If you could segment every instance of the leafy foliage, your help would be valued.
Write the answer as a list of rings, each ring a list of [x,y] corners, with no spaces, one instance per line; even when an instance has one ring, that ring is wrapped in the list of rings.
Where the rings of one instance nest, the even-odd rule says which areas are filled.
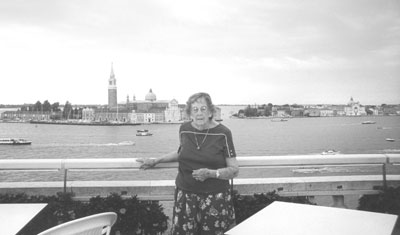
[[[244,196],[239,194],[235,191],[233,196],[235,209],[236,223],[238,224],[259,211],[270,204],[275,201],[279,201],[290,202],[305,204],[313,204],[305,197],[283,197],[278,195],[275,191],[269,192],[265,194],[264,193],[260,194],[255,194],[252,196],[246,195]]]
[[[69,193],[59,193],[55,196],[30,196],[23,193],[19,194],[0,194],[0,203],[48,203],[48,206],[20,231],[17,235],[26,235],[35,234],[59,224],[79,218],[102,212],[117,212],[118,218],[112,229],[112,235],[118,231],[122,234],[158,234],[164,232],[167,228],[168,217],[163,212],[162,206],[160,206],[158,201],[141,201],[135,196],[124,198],[117,194],[112,194],[107,197],[103,198],[99,196],[91,198],[88,202],[73,201],[73,194]]]
[[[118,217],[117,221],[112,228],[112,234],[117,234],[118,230],[122,235],[135,234],[159,234],[166,231],[168,218],[163,212],[163,208],[158,201],[144,201],[138,200],[136,196],[123,198],[118,194],[114,193],[106,197],[93,197],[87,202],[74,201],[72,193],[59,193],[54,196],[29,196],[22,193],[20,194],[0,194],[0,203],[48,203],[48,206],[20,231],[17,235],[25,235],[36,234],[49,228],[65,222],[86,216],[98,213],[111,211],[117,213]],[[305,204],[314,204],[305,197],[284,197],[280,196],[274,191],[266,193],[250,195],[241,195],[235,190],[233,195],[236,217],[236,223],[240,223],[270,204],[274,201],[281,201]],[[394,214],[400,216],[400,187],[396,188],[389,188],[377,195],[364,195],[359,200],[359,205],[357,209],[368,211]]]
[[[386,213],[393,214],[400,216],[400,187],[395,188],[391,187],[387,188],[387,189],[376,195],[366,195],[362,196],[359,200],[359,205],[357,209],[362,210],[366,210],[366,211]]]
[[[44,210],[43,210],[32,220],[25,226],[23,230],[17,234],[20,235],[36,234],[42,231],[59,224],[81,217],[85,216],[82,210],[82,203],[77,201],[72,201],[72,194],[67,194],[59,193],[55,196],[29,196],[23,193],[19,194],[0,194],[0,203],[48,203]]]
[[[400,187],[395,188],[389,187],[380,193],[376,195],[363,195],[359,200],[359,205],[357,209],[360,210],[375,212],[392,214],[396,215],[400,217]],[[400,230],[400,222],[397,222],[396,227]]]

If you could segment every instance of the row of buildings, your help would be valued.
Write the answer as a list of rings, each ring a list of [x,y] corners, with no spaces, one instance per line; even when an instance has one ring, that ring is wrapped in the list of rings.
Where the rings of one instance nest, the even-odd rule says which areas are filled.
[[[179,104],[177,100],[157,100],[155,95],[151,89],[144,100],[128,99],[124,103],[120,103],[111,109],[109,105],[89,106],[75,106],[68,118],[80,122],[98,122],[102,123],[107,122],[138,123],[178,123],[188,119],[184,111],[185,105]],[[293,117],[329,117],[340,116],[393,115],[400,115],[400,105],[363,106],[351,98],[347,104],[341,105],[273,105],[269,107],[266,105],[257,106],[243,105],[218,105],[216,116],[217,119],[226,119],[235,116],[241,118],[259,116],[282,117],[292,116]],[[62,112],[35,112],[21,111],[17,108],[0,110],[0,119],[8,121],[23,121],[36,120],[41,121],[62,120]],[[249,109],[252,109],[251,115],[245,111]]]
[[[128,94],[125,102],[118,102],[117,97],[117,83],[112,64],[111,66],[111,71],[108,83],[108,105],[92,106],[88,106],[82,105],[71,110],[71,115],[68,115],[69,119],[74,119],[79,120],[82,122],[98,122],[102,123],[106,122],[139,123],[178,123],[187,120],[188,118],[184,111],[185,105],[180,105],[176,99],[166,100],[157,100],[156,94],[150,89],[148,93],[145,95],[144,100],[137,100],[134,95],[131,101]],[[25,121],[32,120],[45,121],[58,120],[62,116],[60,112],[33,112],[14,110],[12,111],[1,112],[1,120],[14,120]],[[220,119],[220,109],[217,107],[216,119]]]
[[[135,95],[131,100],[127,94],[126,101],[118,102],[117,97],[118,92],[115,74],[111,64],[111,72],[108,81],[108,104],[96,106],[90,105],[80,105],[70,110],[67,119],[74,119],[83,122],[98,122],[102,123],[107,122],[138,123],[178,123],[189,119],[184,112],[185,105],[180,104],[176,99],[166,100],[158,100],[156,95],[151,88],[142,100],[136,100]],[[218,105],[216,115],[216,119],[225,119],[234,116],[240,117],[257,116],[265,116],[280,117],[291,116],[296,117],[300,116],[317,117],[346,116],[385,115],[400,115],[400,105],[376,106],[364,106],[351,97],[349,102],[344,105],[272,105],[273,104],[259,106],[239,105]],[[0,116],[1,120],[6,120],[25,121],[34,120],[47,121],[63,119],[60,112],[39,112],[23,111],[17,109],[11,110],[0,111]],[[253,112],[248,112],[250,108]]]
[[[263,105],[259,106],[255,105],[253,107],[249,106],[240,111],[237,115],[239,117],[245,117],[249,115],[252,116],[261,116],[284,117],[290,116],[295,117],[323,117],[346,116],[371,116],[396,115],[400,115],[400,105],[388,105],[384,104],[380,106],[367,105],[365,106],[360,104],[360,102],[356,101],[351,97],[347,104],[339,105],[331,105],[327,104],[315,105],[270,105],[272,106]],[[247,112],[250,108],[252,112]]]
[[[84,108],[82,111],[82,120],[96,122],[108,122],[110,121],[136,123],[174,123],[181,122],[186,119],[184,111],[184,106],[180,105],[176,99],[168,100],[157,100],[155,95],[151,89],[150,90],[143,100],[136,100],[135,97],[131,100],[127,97],[126,103],[119,103],[114,105],[109,103],[108,107],[104,108]],[[114,102],[112,98],[110,102]],[[115,93],[111,92],[109,95]]]
[[[82,112],[82,119],[86,121],[104,122],[111,121],[137,123],[171,123],[180,122],[184,119],[184,115],[183,111],[184,107],[180,106],[176,99],[168,100],[158,100],[151,88],[146,95],[144,100],[136,100],[135,95],[131,101],[128,94],[125,103],[118,103],[117,94],[117,87],[116,78],[113,70],[113,66],[111,64],[111,70],[110,77],[108,81],[108,107],[105,109],[85,108]]]
[[[188,119],[186,116],[184,111],[185,105],[180,105],[176,99],[168,100],[157,100],[155,95],[150,88],[150,90],[143,100],[129,100],[129,97],[125,103],[119,103],[114,106],[106,105],[93,106],[79,105],[74,105],[70,112],[67,119],[81,122],[104,123],[174,123],[178,123]],[[61,121],[66,118],[62,118],[63,109],[66,107],[60,106],[61,110],[57,112],[23,111],[19,109],[0,111],[0,119],[8,121]]]

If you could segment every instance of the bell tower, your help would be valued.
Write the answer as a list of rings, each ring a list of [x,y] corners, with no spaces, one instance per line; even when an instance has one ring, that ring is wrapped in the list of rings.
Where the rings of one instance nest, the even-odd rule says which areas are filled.
[[[117,108],[117,91],[116,80],[113,69],[113,62],[111,65],[111,70],[110,77],[108,81],[108,109]]]

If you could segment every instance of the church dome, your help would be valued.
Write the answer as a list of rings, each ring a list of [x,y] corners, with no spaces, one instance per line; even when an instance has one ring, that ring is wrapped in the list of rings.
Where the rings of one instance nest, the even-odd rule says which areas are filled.
[[[151,88],[148,94],[146,94],[145,99],[147,101],[156,101],[156,96],[152,91],[152,90]]]

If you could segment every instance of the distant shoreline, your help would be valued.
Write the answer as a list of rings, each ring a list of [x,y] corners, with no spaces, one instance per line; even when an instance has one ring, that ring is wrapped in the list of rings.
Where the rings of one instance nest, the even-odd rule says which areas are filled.
[[[45,121],[31,121],[27,123],[36,124],[42,124],[61,125],[75,125],[94,126],[129,126],[142,125],[139,123],[110,123],[106,122],[102,123],[92,122],[63,122]]]
[[[12,120],[0,120],[0,123],[12,123],[35,124],[39,124],[62,125],[71,125],[94,126],[134,126],[141,125],[164,124],[180,124],[184,122],[161,122],[141,123],[119,122],[90,122],[68,121],[48,121],[32,120],[28,121],[18,120],[20,121]],[[367,118],[374,119],[378,117],[382,117],[387,116],[387,117],[394,116],[400,116],[398,115],[373,115],[369,116],[367,115],[365,116],[314,116],[310,117],[306,116],[271,116],[239,117],[231,116],[227,119],[251,120],[265,119],[270,120],[285,119],[284,121],[287,121],[291,119],[298,119],[319,118],[341,118],[345,117],[354,118]],[[219,119],[218,122],[224,121],[223,119]]]

